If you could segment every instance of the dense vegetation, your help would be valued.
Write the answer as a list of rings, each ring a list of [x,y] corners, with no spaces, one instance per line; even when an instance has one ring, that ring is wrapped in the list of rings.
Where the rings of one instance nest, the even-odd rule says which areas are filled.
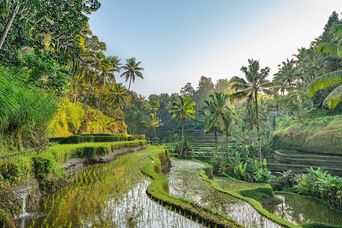
[[[189,83],[182,87],[179,93],[169,94],[152,94],[147,98],[131,90],[132,83],[144,78],[142,63],[133,57],[123,62],[118,56],[107,56],[106,44],[93,34],[88,24],[89,15],[102,5],[96,0],[58,1],[33,0],[5,0],[0,3],[0,199],[14,200],[12,187],[33,180],[37,181],[40,189],[45,193],[55,191],[67,182],[69,162],[82,161],[82,165],[110,161],[106,157],[118,151],[131,151],[145,147],[145,134],[150,143],[163,144],[172,155],[180,158],[195,159],[210,163],[214,175],[229,178],[222,184],[238,185],[237,189],[218,185],[204,169],[200,170],[201,177],[217,190],[248,202],[262,215],[285,226],[293,226],[264,209],[261,204],[264,199],[272,196],[272,190],[285,191],[313,197],[321,200],[338,210],[342,209],[342,178],[336,175],[342,175],[342,52],[342,21],[335,11],[330,16],[321,36],[315,39],[308,48],[301,47],[292,57],[279,64],[277,71],[272,77],[269,67],[263,65],[257,60],[248,58],[247,65],[241,67],[241,75],[218,80],[215,84],[210,77],[202,76],[196,88]],[[159,147],[158,153],[152,151],[148,156],[156,164],[148,163],[146,154],[141,170],[153,180],[147,191],[152,197],[181,210],[188,215],[195,215],[209,224],[236,224],[230,219],[169,195],[167,179],[161,170],[169,158],[165,151],[161,156]],[[14,206],[5,211],[7,200],[0,203],[0,223],[14,216],[20,208]],[[118,76],[123,77],[128,84],[128,88],[115,80]]]

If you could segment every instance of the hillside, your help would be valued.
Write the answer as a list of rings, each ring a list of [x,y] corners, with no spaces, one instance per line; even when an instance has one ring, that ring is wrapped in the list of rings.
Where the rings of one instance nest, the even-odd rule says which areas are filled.
[[[79,103],[71,103],[68,99],[64,99],[60,106],[58,110],[55,114],[48,128],[49,136],[52,137],[64,137],[73,135],[78,134],[92,134],[96,133],[109,134],[117,134],[115,135],[127,134],[127,126],[124,120],[115,120],[115,119],[105,115],[101,111]]]
[[[333,154],[338,155],[342,155],[342,115],[337,115],[331,116],[318,117],[301,122],[297,121],[293,121],[290,125],[284,128],[279,129],[274,133],[274,137],[273,141],[275,149],[296,150],[304,152],[312,153]]]

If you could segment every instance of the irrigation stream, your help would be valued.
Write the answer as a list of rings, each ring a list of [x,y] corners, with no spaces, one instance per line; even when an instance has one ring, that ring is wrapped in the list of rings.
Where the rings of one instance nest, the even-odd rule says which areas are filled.
[[[213,211],[223,213],[227,215],[227,217],[246,227],[266,227],[271,228],[280,226],[272,221],[259,214],[252,206],[245,202],[227,194],[217,191],[207,182],[202,180],[198,173],[198,169],[202,168],[203,164],[194,161],[173,159],[172,162],[172,168],[168,176],[169,182],[170,194],[198,204],[199,206],[211,208]]]

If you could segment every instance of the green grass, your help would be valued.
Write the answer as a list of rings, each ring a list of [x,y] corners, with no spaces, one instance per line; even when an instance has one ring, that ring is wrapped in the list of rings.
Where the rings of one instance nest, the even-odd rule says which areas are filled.
[[[276,149],[281,149],[298,150],[306,152],[329,154],[333,154],[342,155],[342,115],[338,115],[334,116],[323,116],[312,118],[305,119],[300,122],[297,120],[288,122],[285,124],[280,124],[280,128],[274,133],[274,145]]]
[[[269,162],[268,165],[269,169],[273,171],[280,171],[287,170],[291,170],[294,172],[303,172],[308,168],[311,166],[307,165],[291,164],[281,163]],[[342,169],[340,168],[332,168],[321,166],[319,167],[321,168],[328,171],[330,174],[335,175],[342,175]],[[311,167],[318,168],[317,166],[313,166]]]
[[[305,159],[324,160],[337,160],[342,161],[342,156],[330,155],[322,154],[308,153],[304,153],[299,151],[293,150],[275,150],[274,152],[277,156],[286,158]]]
[[[240,191],[253,189],[258,188],[267,188],[271,187],[267,184],[261,183],[253,183],[237,180],[231,177],[227,176],[224,176],[220,177],[215,177],[214,180],[220,184],[224,189],[228,189],[231,191]]]
[[[44,176],[51,172],[61,177],[65,176],[65,172],[62,166],[67,160],[74,158],[92,158],[97,156],[106,155],[114,151],[119,149],[139,146],[147,144],[145,140],[135,140],[137,141],[116,142],[94,143],[70,144],[57,144],[50,147],[41,153],[30,153],[14,155],[8,158],[0,159],[0,175],[11,182],[16,181],[22,181],[33,176],[34,174],[38,175],[42,172]]]
[[[130,141],[108,142],[92,143],[70,144],[58,144],[50,147],[41,154],[41,156],[45,156],[47,154],[52,154],[55,158],[57,162],[62,163],[72,158],[79,158],[87,156],[87,152],[90,153],[92,152],[99,155],[105,155],[116,149],[119,149],[127,147],[133,147],[146,144],[146,140],[137,140],[135,141]]]
[[[206,173],[202,168],[199,172],[203,180],[208,182],[217,190],[221,192],[226,193],[233,196],[237,198],[245,201],[253,207],[261,214],[267,218],[285,227],[299,227],[271,213],[262,207],[261,203],[257,200],[263,198],[272,193],[272,187],[266,184],[257,184],[253,186],[248,183],[240,181],[236,181],[232,182],[232,186],[236,188],[232,190],[230,189],[226,189],[219,185],[215,180],[209,179]]]

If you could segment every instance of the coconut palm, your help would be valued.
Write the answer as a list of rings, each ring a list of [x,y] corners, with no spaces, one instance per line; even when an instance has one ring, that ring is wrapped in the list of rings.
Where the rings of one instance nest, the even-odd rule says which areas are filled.
[[[245,66],[242,67],[241,70],[245,75],[245,79],[237,77],[233,77],[231,80],[233,83],[233,88],[238,91],[231,95],[236,98],[247,98],[247,102],[249,103],[253,102],[255,111],[255,123],[257,131],[257,138],[259,145],[259,156],[261,160],[260,130],[259,125],[259,120],[258,97],[258,93],[264,90],[272,85],[266,78],[269,74],[270,68],[266,67],[260,70],[260,66],[259,61],[251,59],[248,60],[249,65],[247,67]]]
[[[109,94],[107,98],[113,109],[119,109],[117,108],[123,109],[123,108],[127,102],[127,98],[128,99],[130,95],[128,90],[121,84],[117,83],[119,84],[114,84],[111,88]]]
[[[309,97],[314,97],[315,93],[323,89],[328,88],[334,88],[324,100],[323,105],[329,106],[327,107],[331,109],[336,108],[338,104],[342,101],[342,69],[340,68],[335,71],[324,74],[319,77],[315,78],[308,86],[307,91]],[[342,22],[340,26],[336,26],[331,29],[333,29],[331,42],[322,43],[318,45],[319,51],[327,56],[331,56],[340,59],[342,58]]]
[[[118,57],[114,56],[112,57],[106,57],[104,58],[99,66],[99,70],[100,70],[99,74],[99,78],[100,78],[103,85],[104,86],[108,83],[115,83],[115,73],[118,72],[116,73],[120,72],[121,68],[121,65],[120,60]]]
[[[195,117],[195,111],[194,107],[196,103],[195,102],[190,96],[179,96],[172,102],[172,106],[170,110],[168,111],[171,113],[172,117],[173,118],[180,122],[182,130],[181,131],[181,136],[183,142],[184,140],[184,126],[186,121],[190,119],[194,119]]]
[[[114,83],[116,82],[115,78],[115,74],[116,72],[120,72],[121,69],[120,64],[121,66],[120,60],[118,57],[114,56],[112,57],[105,57],[101,60],[100,61],[98,72],[98,81],[100,85],[99,86],[101,87],[98,93],[97,99],[98,107],[102,108],[103,104],[103,97],[105,88],[108,83]]]
[[[278,71],[274,76],[274,77],[273,81],[279,84],[279,88],[280,92],[284,95],[285,91],[291,90],[294,86],[295,81],[296,81],[298,76],[298,72],[296,68],[295,67],[295,62],[292,58],[291,60],[287,59],[286,62],[284,60],[281,65],[277,66],[279,67]]]
[[[205,101],[205,105],[203,108],[203,112],[205,116],[205,131],[206,133],[210,132],[214,132],[215,138],[215,143],[217,149],[217,133],[225,133],[228,138],[229,134],[229,128],[231,121],[231,111],[228,105],[228,95],[227,95],[223,93],[214,93],[210,95],[209,94],[209,99]]]
[[[145,69],[139,66],[141,64],[140,60],[138,63],[136,59],[136,58],[133,57],[126,60],[126,64],[121,68],[125,71],[121,74],[121,77],[125,77],[125,81],[128,82],[129,80],[129,85],[128,89],[130,90],[131,85],[132,81],[134,84],[136,77],[143,79],[143,74],[140,72]]]

